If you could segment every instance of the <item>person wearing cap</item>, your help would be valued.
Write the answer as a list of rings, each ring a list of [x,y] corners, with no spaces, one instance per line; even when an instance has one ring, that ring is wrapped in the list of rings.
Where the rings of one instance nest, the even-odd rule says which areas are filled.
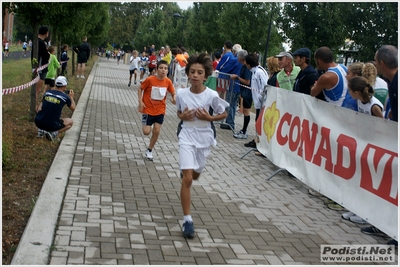
[[[315,83],[318,80],[319,76],[316,70],[310,65],[311,55],[311,51],[307,48],[301,48],[292,53],[294,64],[302,69],[297,76],[294,86],[293,91],[305,94],[310,95],[311,88]],[[321,92],[317,97],[318,98],[325,101],[324,97]]]
[[[277,82],[276,87],[283,88],[281,89],[293,90],[294,84],[297,76],[300,71],[300,67],[294,65],[293,61],[293,57],[291,53],[283,51],[274,57],[278,58],[278,63],[281,70],[277,75]]]
[[[56,86],[54,90],[49,90],[44,94],[42,102],[39,106],[39,110],[35,118],[35,123],[38,128],[43,130],[46,137],[50,141],[54,141],[58,134],[59,133],[64,132],[70,129],[73,124],[73,120],[70,118],[61,118],[62,109],[66,104],[71,111],[75,111],[76,105],[73,98],[74,94],[73,90],[69,90],[68,94],[65,92],[67,84],[67,79],[63,76],[58,76],[55,82],[55,86]]]

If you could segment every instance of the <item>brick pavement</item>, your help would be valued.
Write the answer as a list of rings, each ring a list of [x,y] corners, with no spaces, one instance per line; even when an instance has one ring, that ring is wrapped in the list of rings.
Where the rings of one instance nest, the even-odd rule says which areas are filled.
[[[178,120],[175,106],[169,103],[159,139],[153,151],[154,162],[145,160],[143,156],[150,138],[141,134],[141,115],[137,110],[137,91],[139,84],[128,87],[128,66],[101,58],[92,72],[93,80],[90,95],[58,223],[49,261],[50,265],[81,264],[96,264],[121,265],[125,264],[154,265],[215,265],[320,264],[320,244],[385,244],[389,239],[361,234],[361,226],[341,219],[340,212],[328,209],[320,198],[310,196],[306,185],[282,172],[268,181],[264,180],[278,169],[269,160],[250,153],[245,158],[239,159],[248,149],[243,146],[244,141],[232,138],[232,131],[217,128],[217,147],[213,149],[204,172],[198,181],[192,184],[192,215],[195,223],[196,237],[192,240],[187,240],[181,236],[182,212],[179,195],[180,189],[178,146],[176,131]],[[243,116],[236,116],[236,131],[241,128]],[[250,125],[250,136],[254,136],[254,126]]]

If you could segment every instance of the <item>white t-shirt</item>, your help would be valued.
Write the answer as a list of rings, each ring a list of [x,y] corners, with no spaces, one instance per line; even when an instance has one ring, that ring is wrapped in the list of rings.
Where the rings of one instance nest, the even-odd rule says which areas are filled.
[[[256,66],[251,69],[252,77],[251,81],[252,95],[255,109],[261,109],[263,103],[261,103],[262,91],[263,93],[264,88],[267,84],[268,80],[268,75],[266,70],[260,66]]]
[[[130,70],[139,69],[139,64],[140,58],[138,57],[134,58],[132,55],[130,58]]]
[[[377,77],[375,83],[373,87],[375,93],[374,94],[375,97],[378,98],[383,105],[385,105],[388,94],[388,85],[386,81],[379,77]]]
[[[370,115],[372,115],[372,108],[374,105],[378,105],[381,109],[382,110],[383,110],[383,106],[382,103],[375,97],[373,95],[369,102],[364,104],[359,100],[357,101],[358,105],[358,112]]]
[[[203,108],[208,112],[210,107],[212,108],[215,114],[222,114],[229,105],[229,103],[219,97],[217,92],[207,87],[201,94],[195,94],[190,91],[190,87],[186,88],[177,89],[176,100],[177,110],[183,112],[187,106],[189,110]],[[200,120],[195,117],[194,121],[183,121],[182,128],[179,134],[179,145],[184,144],[193,145],[198,148],[206,148],[217,144],[214,137],[214,133],[211,127],[211,122]]]

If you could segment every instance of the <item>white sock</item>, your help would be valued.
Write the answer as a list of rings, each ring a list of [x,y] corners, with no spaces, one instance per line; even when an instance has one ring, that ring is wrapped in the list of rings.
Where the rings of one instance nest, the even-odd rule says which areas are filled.
[[[184,222],[192,222],[193,221],[191,215],[184,215]]]

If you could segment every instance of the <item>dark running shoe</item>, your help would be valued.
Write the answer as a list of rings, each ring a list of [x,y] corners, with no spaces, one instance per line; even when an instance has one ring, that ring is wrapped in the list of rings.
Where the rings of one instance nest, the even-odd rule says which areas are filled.
[[[190,239],[194,238],[195,231],[194,230],[193,222],[190,222],[188,221],[184,223],[182,229],[182,233],[185,238],[189,238]]]
[[[250,141],[249,143],[245,143],[244,145],[245,147],[249,147],[256,148],[256,144],[254,140]]]
[[[377,228],[373,226],[369,226],[371,227],[367,227],[361,228],[361,232],[365,234],[381,236],[386,236],[386,234],[382,232],[382,231]]]
[[[393,246],[398,247],[398,241],[394,240],[396,239],[392,239],[386,243],[389,245],[395,245]]]
[[[226,129],[231,130],[232,129],[230,125],[228,124],[221,124],[220,127],[222,129]]]

